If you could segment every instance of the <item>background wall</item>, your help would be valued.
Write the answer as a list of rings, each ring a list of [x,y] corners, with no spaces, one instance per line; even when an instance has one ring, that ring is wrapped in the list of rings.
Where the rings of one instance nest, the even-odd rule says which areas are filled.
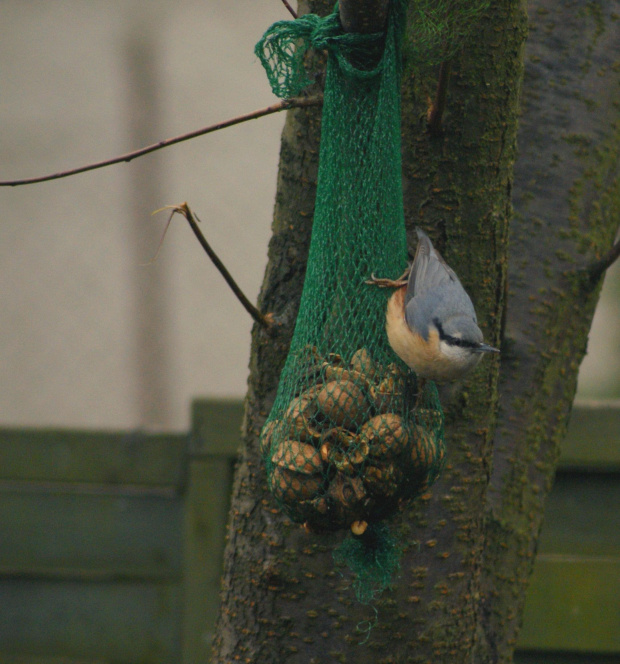
[[[150,215],[156,208],[187,201],[203,222],[203,231],[250,299],[255,300],[263,275],[273,204],[282,114],[234,127],[121,165],[63,180],[0,191],[0,425],[187,429],[190,400],[196,397],[241,396],[245,393],[251,322],[198,245],[182,218],[175,218],[155,261],[167,214]],[[254,44],[273,21],[290,18],[280,0],[115,0],[56,0],[52,3],[30,0],[5,0],[0,6],[0,179],[35,176],[103,159],[273,103],[265,75],[253,53]],[[580,381],[583,396],[620,396],[620,292],[617,265],[615,287],[608,278],[607,296],[598,311]]]

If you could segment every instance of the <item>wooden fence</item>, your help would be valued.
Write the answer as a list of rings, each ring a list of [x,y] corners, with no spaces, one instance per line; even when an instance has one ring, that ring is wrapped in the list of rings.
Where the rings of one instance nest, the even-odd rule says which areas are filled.
[[[0,664],[206,664],[218,601],[219,579],[234,460],[238,446],[242,407],[240,402],[206,401],[194,404],[191,432],[187,435],[0,429]],[[523,664],[594,664],[620,661],[620,404],[595,407],[576,406],[554,489],[550,495],[535,573],[530,589],[517,661]]]

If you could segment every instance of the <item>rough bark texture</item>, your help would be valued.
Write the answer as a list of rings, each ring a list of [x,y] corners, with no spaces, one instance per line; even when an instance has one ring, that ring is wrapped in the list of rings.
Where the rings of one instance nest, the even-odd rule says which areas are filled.
[[[221,611],[214,644],[214,662],[258,662],[267,664],[293,661],[305,648],[304,638],[314,634],[324,619],[312,619],[312,610],[319,614],[326,593],[326,580],[333,586],[333,564],[330,558],[333,541],[316,540],[285,520],[276,508],[267,490],[265,473],[258,452],[259,433],[272,405],[292,334],[303,285],[311,231],[317,179],[321,108],[288,112],[282,136],[278,181],[267,267],[258,303],[260,311],[274,313],[277,324],[271,333],[254,326],[244,426],[245,447],[236,472],[226,550]],[[299,7],[300,12],[328,13],[327,1]],[[310,661],[304,654],[299,661]]]
[[[339,8],[341,24],[346,32],[368,33],[379,32],[384,28],[387,19],[389,4],[389,0],[341,0],[339,3]]]
[[[482,578],[484,605],[483,633],[477,641],[480,661],[508,661],[517,638],[527,584],[533,566],[545,499],[551,486],[576,387],[578,368],[586,350],[587,337],[601,284],[590,284],[585,268],[610,249],[620,218],[620,2],[610,0],[604,2],[537,0],[530,5],[530,35],[527,45],[521,122],[518,137],[519,153],[514,176],[514,217],[511,227],[507,310],[500,384],[500,416],[494,443],[493,470],[487,496],[487,523]]]
[[[505,328],[501,372],[487,357],[471,378],[447,395],[448,466],[434,487],[397,519],[395,525],[407,546],[399,579],[375,604],[379,621],[368,634],[363,621],[374,621],[375,609],[355,602],[348,574],[335,570],[331,552],[343,535],[310,535],[281,517],[269,496],[257,449],[258,434],[272,403],[290,339],[302,289],[314,206],[320,129],[320,109],[289,111],[282,138],[281,159],[269,260],[259,303],[261,310],[274,313],[279,323],[273,334],[254,329],[245,425],[246,446],[237,470],[226,556],[222,607],[214,651],[215,662],[308,663],[330,662],[419,663],[510,662],[527,582],[531,570],[545,495],[549,488],[598,291],[575,271],[611,245],[618,211],[619,74],[620,22],[611,20],[612,5],[548,0],[533,7],[521,148],[521,161],[516,173],[516,214],[508,262],[508,230],[523,45],[528,24],[521,3],[499,0],[453,62],[442,135],[432,137],[426,129],[426,109],[436,87],[437,71],[407,68],[403,82],[403,158],[406,215],[410,225],[427,228],[472,295],[486,338],[496,343]],[[299,9],[323,14],[332,9],[332,2],[313,0]]]

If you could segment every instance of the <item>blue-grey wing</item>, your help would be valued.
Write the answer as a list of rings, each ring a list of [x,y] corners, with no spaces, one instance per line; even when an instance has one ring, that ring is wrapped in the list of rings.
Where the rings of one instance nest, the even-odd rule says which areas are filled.
[[[430,290],[434,290],[447,283],[460,283],[456,274],[447,264],[434,247],[429,237],[421,229],[416,229],[419,240],[409,277],[406,295],[406,302],[414,297]]]
[[[427,235],[417,228],[419,241],[409,278],[405,300],[405,319],[410,328],[427,338],[429,326],[436,319],[447,323],[455,316],[464,316],[476,323],[476,315],[472,302],[462,286],[456,274],[447,264],[433,246]]]

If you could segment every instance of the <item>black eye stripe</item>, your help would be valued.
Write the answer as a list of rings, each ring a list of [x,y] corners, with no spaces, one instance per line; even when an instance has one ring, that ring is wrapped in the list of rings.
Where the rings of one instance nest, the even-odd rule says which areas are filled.
[[[437,329],[439,334],[440,340],[445,341],[448,345],[466,348],[478,348],[479,344],[465,339],[454,337],[445,333],[443,327],[438,319],[434,317],[433,322]]]

